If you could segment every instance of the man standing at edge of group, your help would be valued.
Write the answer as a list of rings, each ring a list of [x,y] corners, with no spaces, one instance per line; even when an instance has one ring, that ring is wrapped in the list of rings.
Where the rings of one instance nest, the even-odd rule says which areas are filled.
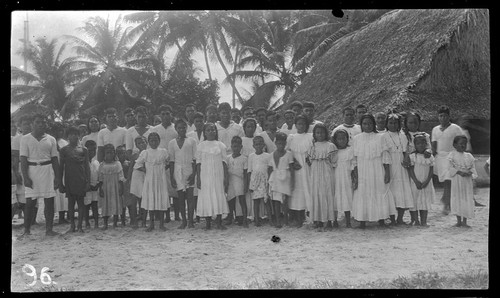
[[[185,114],[187,126],[187,130],[186,133],[188,133],[194,130],[195,130],[194,121],[194,114],[196,113],[196,109],[194,104],[187,104],[185,108]]]
[[[216,124],[218,135],[218,140],[222,142],[226,147],[226,155],[232,154],[231,141],[234,136],[238,136],[242,137],[244,136],[244,132],[242,127],[231,120],[230,119],[230,114],[231,108],[228,102],[224,102],[218,105],[218,109],[220,120],[216,122]]]
[[[310,124],[309,123],[309,127],[307,133],[312,133],[314,128],[316,124],[320,123],[323,124],[322,122],[314,119],[315,111],[315,104],[312,102],[308,101],[303,103],[303,113],[306,117]]]
[[[175,139],[178,135],[172,122],[172,110],[171,106],[167,105],[162,105],[159,107],[160,115],[162,121],[159,125],[155,126],[150,129],[150,133],[155,131],[160,137],[160,143],[158,148],[165,148],[168,152],[168,145],[171,140]],[[174,214],[174,219],[180,221],[179,206],[177,196],[176,198],[177,191],[171,184],[170,171],[166,171],[167,181],[167,187],[169,195],[173,198]],[[168,208],[166,214],[166,223],[170,222],[170,208]]]
[[[438,108],[438,118],[440,125],[433,127],[431,134],[431,142],[432,152],[435,158],[434,174],[438,176],[439,182],[443,183],[444,190],[442,199],[441,199],[444,205],[443,210],[443,214],[448,214],[450,210],[451,179],[447,173],[448,171],[448,161],[447,157],[450,152],[454,150],[453,143],[455,136],[464,135],[462,129],[457,125],[450,122],[450,110],[448,106],[443,105]]]
[[[112,144],[115,148],[122,145],[126,145],[126,134],[127,130],[126,128],[117,126],[117,121],[118,121],[116,109],[114,108],[109,108],[105,110],[106,128],[101,129],[98,134],[97,143],[97,160],[101,163],[104,159],[104,146],[107,144]]]
[[[20,143],[20,154],[21,168],[24,181],[26,202],[25,209],[25,219],[30,219],[34,210],[35,201],[44,197],[44,213],[46,221],[46,235],[51,237],[59,234],[53,231],[54,209],[54,198],[56,194],[55,190],[59,188],[59,169],[57,145],[54,137],[46,134],[47,124],[46,116],[41,114],[35,114],[33,118],[32,132],[23,136]],[[24,227],[24,235],[30,235],[31,220],[25,220]]]

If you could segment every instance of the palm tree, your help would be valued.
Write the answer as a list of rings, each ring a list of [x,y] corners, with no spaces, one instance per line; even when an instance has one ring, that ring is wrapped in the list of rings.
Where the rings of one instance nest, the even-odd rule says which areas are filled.
[[[75,107],[69,104],[68,87],[68,76],[71,72],[70,65],[73,59],[69,58],[63,60],[63,55],[67,46],[64,42],[57,50],[58,39],[53,39],[49,41],[45,38],[38,38],[35,42],[35,44],[31,43],[28,47],[19,49],[16,53],[24,58],[32,65],[33,73],[25,71],[13,66],[11,68],[11,100],[13,104],[27,105],[34,105],[53,112],[49,115],[53,119],[60,116],[64,119],[69,118],[75,111]]]
[[[126,107],[135,106],[142,104],[147,104],[155,86],[161,82],[161,65],[154,55],[147,51],[141,51],[128,45],[131,40],[130,28],[122,28],[121,15],[116,21],[114,27],[110,28],[110,20],[97,17],[89,18],[79,30],[92,39],[93,45],[75,36],[65,36],[74,44],[73,49],[80,58],[71,62],[71,66],[75,69],[71,78],[78,76],[82,77],[75,86],[71,100],[82,103],[80,110],[85,113],[102,113],[102,107],[115,106],[120,110]]]

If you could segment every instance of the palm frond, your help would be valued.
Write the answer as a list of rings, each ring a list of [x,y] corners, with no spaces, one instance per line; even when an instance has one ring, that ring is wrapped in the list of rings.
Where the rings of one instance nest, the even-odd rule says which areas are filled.
[[[19,80],[23,82],[28,85],[29,84],[36,82],[40,82],[40,79],[36,76],[30,73],[13,66],[11,68],[11,81],[17,81]]]

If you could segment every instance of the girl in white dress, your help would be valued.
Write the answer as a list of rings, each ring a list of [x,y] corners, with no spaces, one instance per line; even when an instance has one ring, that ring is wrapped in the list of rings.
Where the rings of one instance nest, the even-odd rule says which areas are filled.
[[[145,172],[134,168],[135,163],[137,159],[142,152],[147,149],[147,139],[143,136],[139,136],[135,138],[134,142],[137,149],[132,151],[133,152],[130,158],[129,172],[127,175],[127,179],[130,180],[130,194],[131,198],[137,200],[137,205],[139,209],[139,213],[138,220],[141,220],[141,227],[146,227],[146,223],[147,211],[143,208],[141,208],[142,196],[142,191],[144,183],[145,176]]]
[[[94,221],[94,226],[96,230],[98,227],[98,205],[99,197],[97,184],[98,182],[98,175],[99,163],[96,158],[97,145],[95,141],[91,140],[87,140],[83,145],[87,148],[89,157],[90,179],[90,190],[88,190],[84,199],[85,209],[85,214],[86,228],[90,228],[89,214],[91,208]]]
[[[432,180],[434,162],[434,158],[431,154],[430,158],[425,158],[424,153],[428,145],[426,135],[422,133],[423,134],[417,134],[413,136],[415,151],[409,155],[410,161],[409,173],[413,182],[411,185],[414,203],[414,207],[409,209],[412,216],[412,220],[411,224],[419,225],[427,227],[427,218],[428,210],[430,210],[435,197],[435,192]],[[418,212],[420,212],[420,222],[418,219]]]
[[[454,151],[450,152],[447,158],[449,162],[448,171],[449,176],[451,179],[451,198],[450,203],[451,213],[455,214],[457,218],[457,227],[470,227],[467,223],[467,219],[474,217],[473,180],[478,177],[475,167],[475,160],[471,153],[465,152],[467,145],[467,137],[463,135],[455,137],[453,143]]]
[[[297,227],[301,227],[305,219],[305,210],[310,211],[311,209],[311,193],[309,188],[310,170],[306,163],[307,154],[312,145],[313,139],[312,134],[307,133],[309,125],[307,118],[303,115],[299,115],[295,117],[295,122],[297,133],[289,135],[287,142],[287,150],[291,151],[294,157],[295,179],[295,187],[290,198],[288,207],[293,213],[293,217],[296,222]]]
[[[410,179],[408,174],[407,165],[403,160],[408,160],[408,154],[407,150],[408,146],[408,141],[404,133],[400,131],[401,127],[400,119],[400,115],[392,113],[386,117],[386,126],[388,131],[382,134],[382,137],[386,147],[389,150],[391,163],[389,167],[391,176],[389,186],[395,201],[397,213],[396,225],[405,224],[403,218],[405,210],[414,207],[413,202],[413,197],[410,184]]]
[[[227,194],[227,199],[229,207],[229,212],[227,224],[231,224],[233,220],[233,214],[236,214],[236,201],[238,201],[241,207],[243,216],[242,223],[244,227],[248,228],[248,223],[247,218],[248,214],[245,194],[247,191],[247,179],[248,157],[241,154],[242,144],[241,136],[234,136],[231,141],[231,146],[232,154],[227,156],[228,164],[229,182]]]
[[[271,173],[269,179],[269,191],[275,213],[276,228],[282,228],[281,217],[281,210],[283,210],[284,225],[288,225],[288,201],[294,187],[294,179],[293,156],[291,152],[285,150],[287,137],[285,133],[280,132],[276,133],[275,144],[277,148],[271,155],[269,159],[269,165]]]
[[[141,207],[148,211],[150,216],[150,225],[146,230],[148,233],[154,229],[154,221],[155,217],[159,218],[160,225],[159,229],[165,232],[166,228],[164,225],[164,212],[170,208],[169,195],[167,187],[167,178],[166,171],[169,167],[169,158],[168,151],[164,148],[158,148],[160,142],[160,138],[159,134],[155,132],[151,132],[148,136],[148,140],[149,148],[141,152],[135,163],[134,168],[145,172],[144,184],[143,185],[141,197],[142,197]]]
[[[199,189],[198,196],[197,215],[201,217],[206,217],[206,230],[211,229],[211,222],[212,216],[216,215],[216,229],[226,229],[222,224],[222,214],[228,214],[228,208],[225,196],[228,186],[228,177],[226,147],[223,143],[217,140],[217,128],[214,123],[209,122],[205,124],[203,131],[205,140],[198,145],[196,153],[197,173],[198,178],[197,185]]]
[[[384,220],[390,216],[394,216],[396,213],[393,196],[388,186],[391,178],[389,166],[390,162],[390,154],[384,143],[380,134],[376,132],[375,121],[374,117],[370,114],[364,114],[360,120],[362,133],[357,135],[353,139],[353,147],[356,166],[354,170],[357,181],[357,187],[354,192],[352,210],[353,217],[360,222],[360,228],[366,228],[366,221],[378,221],[380,226],[385,226]]]
[[[325,124],[317,123],[313,129],[313,135],[314,141],[307,155],[306,161],[310,167],[310,186],[312,202],[311,216],[316,228],[319,228],[319,231],[324,231],[324,225],[328,223],[327,228],[331,228],[334,220],[334,212],[337,208],[334,199],[335,194],[333,165],[335,161],[337,149],[335,145],[327,140],[329,134]]]
[[[253,138],[253,146],[255,149],[255,153],[251,153],[248,159],[248,170],[249,190],[251,193],[254,206],[254,210],[255,214],[259,214],[259,212],[261,201],[267,202],[268,186],[268,166],[270,154],[263,151],[265,145],[264,140],[260,135]],[[261,225],[259,216],[255,216],[255,226],[259,226]]]
[[[196,112],[193,117],[194,126],[194,130],[191,131],[186,134],[187,137],[192,138],[196,141],[197,146],[200,142],[204,141],[203,131],[204,121],[204,116],[201,112]],[[195,187],[193,187],[193,201],[194,213],[196,212],[198,197],[198,189],[196,186],[196,182],[197,178],[195,175]],[[201,217],[197,216],[196,217],[196,222],[199,223]]]
[[[180,119],[175,122],[175,126],[178,136],[169,142],[168,146],[168,150],[170,158],[170,174],[172,186],[177,189],[178,198],[180,213],[181,213],[182,223],[179,229],[183,229],[186,227],[189,219],[189,224],[188,228],[194,228],[194,222],[193,218],[194,214],[193,188],[196,171],[196,163],[195,159],[196,149],[196,141],[192,138],[186,138],[187,124],[184,120]],[[188,221],[186,218],[186,202],[187,200],[188,212]]]
[[[346,223],[346,227],[351,228],[351,214],[353,194],[353,187],[354,185],[352,172],[353,172],[355,165],[354,152],[352,147],[348,146],[349,136],[348,132],[343,129],[338,129],[333,136],[333,142],[337,147],[337,158],[334,167],[335,202],[336,202],[337,212],[344,212]],[[337,216],[335,216],[334,226],[338,225],[337,220]]]

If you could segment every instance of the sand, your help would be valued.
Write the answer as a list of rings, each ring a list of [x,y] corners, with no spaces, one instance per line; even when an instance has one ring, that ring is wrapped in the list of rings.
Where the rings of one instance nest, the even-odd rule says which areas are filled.
[[[268,225],[260,227],[251,226],[247,229],[234,225],[223,231],[217,230],[205,231],[203,223],[197,224],[195,229],[178,230],[179,222],[169,222],[166,232],[155,231],[148,233],[142,229],[134,230],[128,226],[109,229],[105,231],[90,229],[86,234],[66,233],[70,225],[55,225],[54,230],[64,234],[54,237],[44,237],[43,211],[39,212],[40,225],[35,227],[29,239],[16,240],[23,230],[19,228],[12,228],[12,260],[11,290],[15,292],[33,291],[43,286],[38,278],[34,286],[27,286],[33,279],[22,272],[23,264],[30,264],[35,268],[38,277],[43,267],[48,267],[47,272],[57,288],[79,291],[218,289],[221,285],[230,284],[243,287],[253,280],[281,279],[294,280],[302,284],[313,284],[317,281],[326,280],[355,284],[384,279],[391,280],[400,276],[408,276],[419,271],[434,271],[444,276],[471,270],[481,270],[488,273],[488,244],[489,188],[479,188],[476,198],[487,207],[475,207],[475,218],[469,220],[470,229],[453,227],[456,221],[456,216],[441,214],[442,207],[437,201],[429,212],[428,221],[430,228],[403,226],[381,229],[371,222],[366,230],[345,228],[343,220],[340,228],[325,232],[318,232],[308,225],[299,229],[288,227],[277,229]],[[273,235],[279,236],[281,240],[278,244],[270,241]],[[437,189],[437,198],[441,197],[443,189]],[[409,214],[405,214],[405,221],[409,222]]]

